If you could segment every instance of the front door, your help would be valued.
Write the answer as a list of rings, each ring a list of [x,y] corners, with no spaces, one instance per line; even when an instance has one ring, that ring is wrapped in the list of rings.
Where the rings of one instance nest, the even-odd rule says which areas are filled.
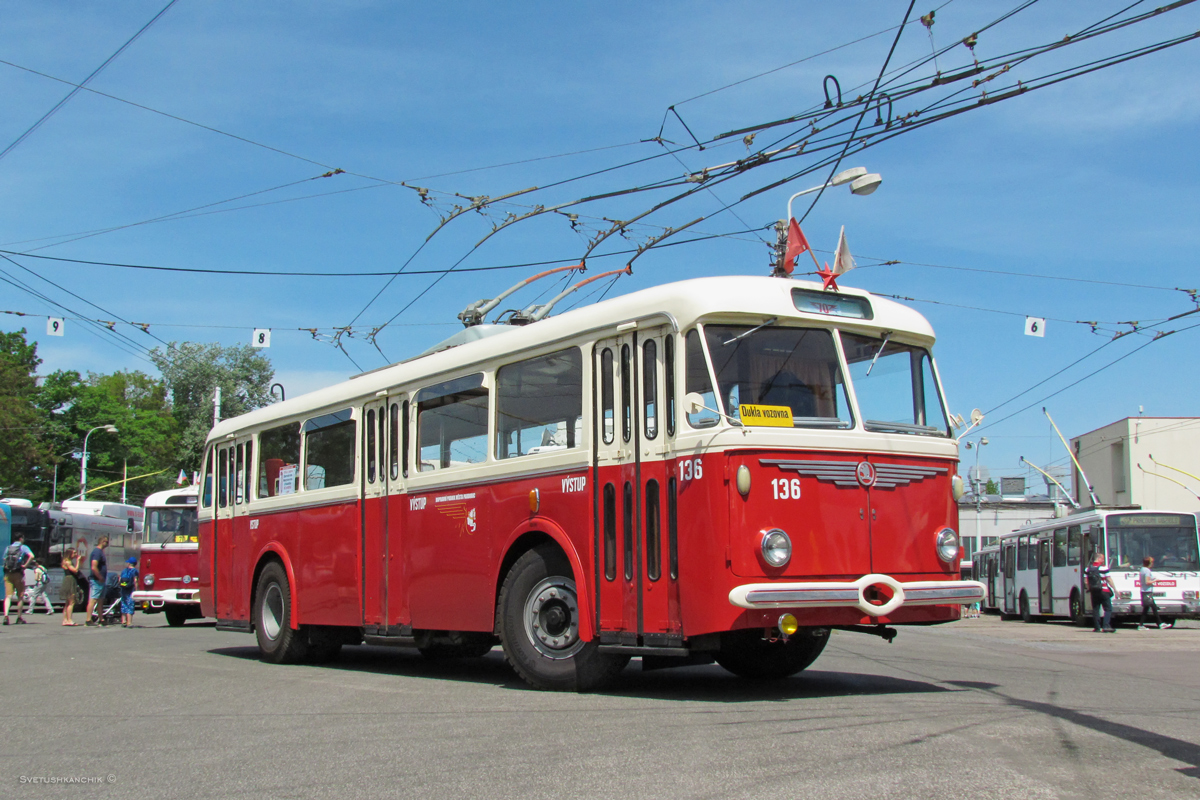
[[[1051,541],[1047,539],[1042,539],[1037,542],[1037,553],[1039,584],[1039,602],[1040,614],[1053,614],[1052,599],[1052,579]]]
[[[361,551],[363,625],[376,630],[386,622],[387,597],[388,525],[388,495],[390,480],[390,469],[388,447],[391,432],[388,425],[389,404],[386,396],[381,400],[370,402],[364,408],[362,432],[362,462],[360,471],[362,497],[362,528]]]
[[[236,468],[235,449],[231,441],[215,445],[215,458],[213,546],[214,561],[212,581],[214,596],[215,612],[218,620],[233,618],[233,603],[237,588],[233,582],[234,545],[233,522],[235,499],[232,482],[232,477]]]
[[[1016,613],[1015,569],[1016,563],[1016,543],[1008,543],[1003,546],[1002,553],[1002,567],[1004,592],[1003,609],[1005,613]]]

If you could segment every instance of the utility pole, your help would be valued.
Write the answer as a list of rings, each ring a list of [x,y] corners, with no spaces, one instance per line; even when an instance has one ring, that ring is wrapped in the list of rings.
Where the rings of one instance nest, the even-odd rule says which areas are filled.
[[[215,427],[220,421],[221,388],[219,385],[215,388],[213,404],[213,426]]]

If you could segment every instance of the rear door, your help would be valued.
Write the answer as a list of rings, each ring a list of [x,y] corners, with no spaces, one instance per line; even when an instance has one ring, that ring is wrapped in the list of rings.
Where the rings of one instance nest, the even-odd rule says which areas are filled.
[[[1038,582],[1039,594],[1039,612],[1043,614],[1049,614],[1053,613],[1052,588],[1052,564],[1051,541],[1048,537],[1037,541],[1036,551],[1037,555]]]
[[[388,495],[390,480],[388,445],[390,434],[388,423],[388,401],[386,394],[382,399],[367,403],[364,409],[362,432],[362,463],[360,471],[362,497],[362,602],[364,626],[377,628],[386,623],[389,527]]]

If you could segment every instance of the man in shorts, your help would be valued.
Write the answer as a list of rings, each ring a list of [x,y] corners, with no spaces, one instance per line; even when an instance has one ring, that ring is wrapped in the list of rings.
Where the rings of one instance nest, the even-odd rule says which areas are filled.
[[[90,570],[89,575],[90,595],[87,607],[87,620],[86,625],[94,627],[97,623],[94,616],[97,605],[102,604],[106,590],[107,570],[106,556],[103,549],[109,545],[109,537],[101,536],[96,546],[91,552],[89,559]]]
[[[4,577],[5,595],[3,604],[4,610],[3,625],[10,625],[9,615],[11,598],[15,594],[17,598],[17,624],[25,624],[27,620],[23,619],[25,585],[24,572],[33,560],[33,554],[29,547],[24,544],[24,535],[18,532],[13,538],[13,542],[4,552]],[[10,561],[16,569],[8,569]]]

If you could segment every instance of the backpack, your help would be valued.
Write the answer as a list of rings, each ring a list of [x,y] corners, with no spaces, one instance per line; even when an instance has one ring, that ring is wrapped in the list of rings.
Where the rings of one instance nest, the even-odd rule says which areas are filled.
[[[3,571],[6,573],[15,573],[21,571],[22,553],[22,546],[19,542],[11,545],[6,549],[3,562]]]
[[[119,587],[122,589],[130,589],[134,588],[135,580],[137,575],[137,571],[131,568],[126,568],[120,575]]]
[[[1093,564],[1087,568],[1086,572],[1088,588],[1095,591],[1103,591],[1106,587],[1106,583],[1101,575],[1099,567]]]

